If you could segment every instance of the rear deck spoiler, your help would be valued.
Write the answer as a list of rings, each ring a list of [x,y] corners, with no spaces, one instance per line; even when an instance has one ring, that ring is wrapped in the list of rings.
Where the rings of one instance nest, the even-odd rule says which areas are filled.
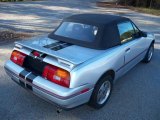
[[[77,61],[71,61],[67,59],[63,56],[59,54],[58,54],[52,50],[41,47],[40,48],[36,46],[32,47],[34,46],[31,46],[19,43],[20,42],[15,42],[15,47],[14,49],[22,52],[28,55],[34,50],[45,54],[48,55],[42,60],[45,62],[56,66],[64,69],[68,71],[70,71],[77,65],[79,64],[75,62]]]

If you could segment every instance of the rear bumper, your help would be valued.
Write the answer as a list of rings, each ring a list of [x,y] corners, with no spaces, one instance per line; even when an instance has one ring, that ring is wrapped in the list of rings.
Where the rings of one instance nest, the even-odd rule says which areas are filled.
[[[53,83],[39,76],[37,76],[33,74],[29,71],[27,71],[23,68],[10,61],[11,60],[7,61],[4,68],[5,68],[6,72],[12,79],[14,81],[23,87],[27,89],[32,91],[33,93],[46,100],[48,100],[56,105],[66,109],[73,108],[80,105],[85,103],[89,101],[91,95],[93,90],[93,85],[87,84],[81,86],[76,88],[66,88]],[[88,88],[90,89],[86,92],[82,92],[83,90],[88,89]]]

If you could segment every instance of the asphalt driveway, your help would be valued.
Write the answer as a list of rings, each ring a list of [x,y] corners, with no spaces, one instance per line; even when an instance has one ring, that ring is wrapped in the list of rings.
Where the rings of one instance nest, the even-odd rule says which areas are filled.
[[[146,31],[150,31],[155,33],[156,35],[155,53],[152,60],[149,64],[140,63],[136,66],[124,76],[118,80],[114,87],[113,92],[111,98],[108,102],[105,107],[99,110],[95,110],[85,105],[70,111],[64,111],[58,115],[56,112],[56,107],[32,94],[23,89],[15,83],[6,75],[3,67],[6,60],[9,59],[10,54],[13,47],[13,43],[6,44],[0,46],[0,120],[63,120],[119,120],[160,120],[160,113],[159,115],[160,107],[160,17],[138,13],[126,9],[104,8],[100,8],[96,7],[94,3],[90,3],[88,2],[84,3],[80,1],[75,2],[66,0],[62,0],[57,2],[57,0],[51,1],[45,1],[18,3],[14,3],[10,4],[6,3],[0,4],[0,25],[1,29],[10,29],[18,31],[34,32],[38,34],[45,34],[51,31],[55,28],[62,18],[72,14],[88,12],[105,13],[117,14],[129,17],[140,26],[140,28]]]

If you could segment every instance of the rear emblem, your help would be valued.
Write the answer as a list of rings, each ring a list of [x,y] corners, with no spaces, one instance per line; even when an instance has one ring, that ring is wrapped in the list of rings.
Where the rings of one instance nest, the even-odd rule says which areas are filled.
[[[42,57],[43,54],[36,51],[33,51],[32,54],[34,58],[34,59],[38,59],[42,61],[43,58]]]
[[[36,57],[40,57],[40,53],[36,51],[34,51],[33,54],[35,57],[36,59]]]

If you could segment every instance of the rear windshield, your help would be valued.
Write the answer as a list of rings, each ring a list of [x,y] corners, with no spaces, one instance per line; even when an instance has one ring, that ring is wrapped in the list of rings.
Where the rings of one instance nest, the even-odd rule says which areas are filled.
[[[83,41],[90,42],[94,41],[98,31],[98,27],[90,25],[78,23],[72,22],[63,22],[60,26],[55,32],[54,34],[60,36],[73,39]]]

